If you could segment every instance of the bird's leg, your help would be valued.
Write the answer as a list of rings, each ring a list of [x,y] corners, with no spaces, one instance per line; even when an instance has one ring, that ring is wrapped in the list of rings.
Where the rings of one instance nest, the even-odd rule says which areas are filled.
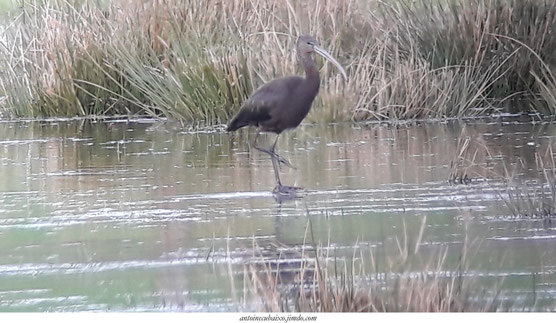
[[[270,150],[263,149],[257,146],[256,142],[260,133],[260,129],[258,129],[255,136],[253,143],[253,147],[259,151],[267,153],[271,158],[272,163],[275,177],[277,184],[273,191],[275,198],[281,201],[285,199],[297,198],[297,193],[300,189],[299,187],[287,186],[282,185],[279,174],[280,169],[279,168],[281,162],[288,166],[294,168],[289,162],[278,155],[274,152],[278,139],[279,135],[278,134]]]
[[[282,187],[281,182],[279,176],[279,164],[277,164],[278,160],[276,159],[276,155],[265,149],[261,148],[257,146],[257,140],[259,136],[260,132],[260,129],[257,129],[255,137],[253,141],[253,147],[258,150],[262,152],[266,153],[270,156],[275,174],[275,176],[277,183],[277,187]]]
[[[276,183],[277,181],[277,187],[275,188],[281,188],[282,186],[281,181],[279,175],[279,162],[280,160],[278,159],[276,154],[272,152],[262,148],[258,147],[256,142],[260,133],[260,129],[257,129],[257,130],[253,143],[253,147],[258,150],[266,153],[270,156],[272,163],[275,175]],[[272,147],[273,149],[275,145],[276,145],[277,139]]]
[[[268,150],[265,149],[257,146],[257,140],[261,131],[259,127],[256,132],[255,139],[254,137],[253,143],[253,147],[258,150],[265,153],[269,154],[269,155],[273,161],[273,165],[274,163],[274,158],[276,158],[275,154],[274,154]]]
[[[273,167],[275,174],[276,181],[277,183],[277,187],[282,187],[281,181],[279,175],[279,165],[278,160],[271,155],[271,159]]]
[[[253,147],[258,150],[265,153],[269,154],[272,159],[276,159],[281,163],[291,168],[296,169],[289,161],[276,154],[274,151],[275,146],[276,146],[279,135],[278,134],[271,149],[272,150],[268,150],[257,146],[257,140],[261,130],[257,129],[255,137],[253,143]]]
[[[276,147],[279,136],[279,133],[276,137],[274,142],[270,149],[270,153],[274,155],[278,160],[281,164],[282,163],[288,167],[293,168],[291,169],[296,169],[296,167],[295,167],[287,160],[275,153],[275,147]]]
[[[282,186],[279,176],[279,167],[280,163],[283,163],[291,168],[295,168],[286,160],[281,157],[275,153],[275,147],[277,143],[279,135],[278,134],[270,150],[271,156],[276,156],[271,158],[272,160],[273,166],[275,173],[277,185],[273,191],[276,197],[278,196],[277,200],[282,201],[285,197],[289,197],[287,199],[295,198],[297,195],[297,193],[300,188],[291,186]]]
[[[266,152],[265,151],[257,146],[257,140],[259,136],[260,132],[260,128],[257,128],[254,140],[253,139],[253,144],[252,144],[254,148],[260,151]]]
[[[271,152],[267,150],[257,146],[257,140],[261,131],[259,127],[256,132],[255,137],[253,141],[253,147],[258,150],[265,153],[269,154],[272,159],[276,158],[275,157]]]

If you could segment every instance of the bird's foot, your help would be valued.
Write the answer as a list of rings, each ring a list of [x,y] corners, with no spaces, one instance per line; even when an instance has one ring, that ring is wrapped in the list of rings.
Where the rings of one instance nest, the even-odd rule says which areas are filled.
[[[286,201],[294,200],[295,199],[302,198],[302,195],[298,193],[303,189],[296,187],[278,185],[273,191],[273,195],[275,200],[280,204]]]
[[[279,184],[274,188],[273,193],[276,195],[284,195],[286,196],[291,195],[295,197],[296,197],[297,193],[298,193],[304,189],[300,187],[288,186],[287,186]]]

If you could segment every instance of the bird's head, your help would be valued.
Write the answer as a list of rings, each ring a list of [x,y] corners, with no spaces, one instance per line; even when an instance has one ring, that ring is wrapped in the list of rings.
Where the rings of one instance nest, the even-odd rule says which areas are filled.
[[[298,50],[301,54],[311,54],[315,51],[314,48],[316,46],[318,47],[319,45],[315,39],[315,38],[309,35],[303,35],[298,38],[297,44]]]
[[[347,76],[346,73],[340,64],[325,50],[321,48],[315,38],[309,35],[303,35],[298,38],[297,47],[298,55],[303,56],[310,55],[315,52],[336,66],[340,71],[345,80],[347,80]]]

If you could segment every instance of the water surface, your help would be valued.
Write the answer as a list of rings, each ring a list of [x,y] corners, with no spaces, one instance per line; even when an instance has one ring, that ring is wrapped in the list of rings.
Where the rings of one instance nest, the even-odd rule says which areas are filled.
[[[556,232],[553,219],[544,217],[516,216],[506,202],[509,176],[534,196],[540,191],[543,168],[548,175],[555,157],[552,152],[556,130],[553,123],[504,118],[471,121],[390,125],[306,125],[281,136],[277,150],[298,169],[281,169],[282,183],[306,188],[302,198],[278,203],[271,192],[276,184],[269,156],[248,149],[254,133],[245,130],[233,135],[216,130],[189,132],[175,124],[145,120],[59,120],[40,122],[0,122],[0,311],[78,311],[89,310],[146,311],[154,310],[215,311],[239,310],[244,265],[267,258],[295,262],[302,247],[320,246],[342,256],[353,254],[353,249],[368,250],[384,256],[396,252],[396,241],[405,237],[416,242],[423,222],[425,226],[419,248],[427,255],[449,248],[447,266],[456,265],[465,243],[472,256],[464,275],[503,281],[505,292],[516,300],[516,310],[555,310],[556,282]],[[467,173],[467,185],[448,182],[455,168],[457,174]],[[307,237],[307,223],[311,224],[313,236]],[[269,145],[273,138],[269,137],[259,143]],[[461,152],[466,139],[469,147]]]

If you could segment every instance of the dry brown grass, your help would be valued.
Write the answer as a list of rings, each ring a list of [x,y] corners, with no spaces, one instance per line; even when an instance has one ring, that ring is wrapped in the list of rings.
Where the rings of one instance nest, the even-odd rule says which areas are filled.
[[[244,279],[244,308],[257,311],[286,312],[292,311],[299,312],[452,312],[475,311],[495,311],[508,310],[510,305],[500,300],[501,282],[494,286],[481,286],[478,278],[467,275],[469,259],[469,243],[466,239],[459,256],[459,265],[454,269],[449,269],[447,264],[448,248],[441,248],[432,253],[422,252],[421,243],[426,222],[423,217],[421,229],[417,237],[409,238],[406,234],[397,241],[396,251],[380,257],[375,251],[355,248],[352,256],[346,257],[336,255],[329,246],[325,248],[305,246],[304,250],[291,265],[286,262],[261,260],[245,268]]]
[[[506,206],[515,217],[522,217],[541,218],[550,221],[556,217],[556,160],[551,143],[544,153],[535,152],[535,157],[537,177],[533,180],[524,181],[523,179],[516,175],[520,166],[519,164],[513,168],[507,167],[504,168],[506,187],[505,194],[501,194],[500,196]]]
[[[554,75],[556,40],[549,34],[556,26],[556,4],[540,0],[406,1],[349,1],[315,0],[303,2],[285,1],[214,0],[170,1],[150,0],[138,2],[127,0],[111,1],[104,5],[86,0],[78,6],[64,0],[26,2],[21,10],[14,13],[13,22],[5,28],[0,47],[0,111],[6,116],[129,114],[135,113],[174,118],[187,122],[224,123],[254,89],[272,78],[299,72],[294,51],[296,37],[301,34],[312,34],[347,67],[349,81],[344,83],[334,69],[324,66],[321,93],[310,116],[309,121],[325,121],[459,117],[505,110],[535,111],[554,114]]]

